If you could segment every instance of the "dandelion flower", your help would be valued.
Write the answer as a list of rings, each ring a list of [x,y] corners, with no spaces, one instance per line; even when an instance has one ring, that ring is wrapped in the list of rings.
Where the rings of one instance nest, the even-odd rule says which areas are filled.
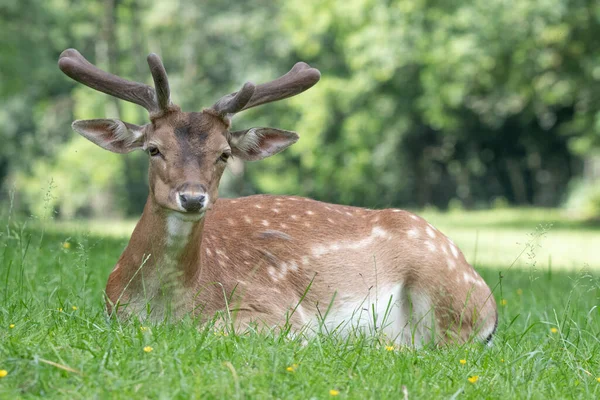
[[[61,308],[56,309],[60,312],[61,312],[64,310]]]
[[[501,358],[500,362],[504,363],[505,360],[502,358]]]
[[[147,346],[143,348],[144,352],[148,353],[153,351],[153,348],[151,346]]]
[[[600,382],[600,377],[599,377],[595,379],[598,380],[596,381]]]
[[[79,308],[76,306],[72,306],[72,310],[75,311]]]
[[[507,304],[507,300],[506,299],[502,299],[501,301],[501,305],[504,306],[508,305]]]
[[[333,396],[337,396],[339,395],[339,391],[334,389],[331,389],[329,392],[330,395]]]
[[[0,371],[0,378],[3,378],[7,376],[8,375],[8,371],[3,369],[1,370]]]
[[[286,371],[291,372],[295,372],[294,368],[291,366],[290,366],[286,368]]]
[[[62,246],[65,249],[69,249],[71,246],[72,245],[68,242],[64,242]]]
[[[15,324],[10,324],[9,327],[11,329],[13,329],[15,326]]]
[[[142,332],[144,332],[148,331],[148,327],[142,326],[140,328],[141,333]]]
[[[458,361],[461,362],[459,363],[463,365],[466,364],[466,359],[462,359]]]
[[[559,330],[555,327],[552,327],[550,330],[551,333],[557,333],[558,331]]]
[[[468,378],[468,380],[469,382],[473,384],[477,382],[479,378],[477,375],[475,375]]]
[[[393,351],[395,348],[394,346],[388,345],[389,346],[385,346],[385,350],[389,351]]]
[[[523,291],[520,287],[519,290],[518,288],[516,292],[517,294],[517,295],[521,296],[523,293]]]

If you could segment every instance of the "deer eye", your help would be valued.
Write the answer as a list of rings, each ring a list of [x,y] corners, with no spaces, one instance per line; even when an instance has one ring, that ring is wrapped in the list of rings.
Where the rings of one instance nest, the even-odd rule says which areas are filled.
[[[148,147],[147,151],[149,155],[154,157],[155,156],[160,155],[160,152],[158,148],[153,146],[152,147]]]
[[[223,152],[219,158],[220,161],[227,162],[231,155],[232,154],[226,153],[224,151],[224,154]]]

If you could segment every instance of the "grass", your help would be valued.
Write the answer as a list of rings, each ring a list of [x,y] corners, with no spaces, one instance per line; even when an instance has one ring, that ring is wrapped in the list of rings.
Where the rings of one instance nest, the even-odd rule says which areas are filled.
[[[128,223],[115,230],[115,224],[105,224],[113,230],[107,235],[99,224],[83,229],[54,221],[31,223],[29,228],[11,222],[0,238],[0,369],[8,372],[0,381],[0,398],[186,398],[403,398],[403,385],[410,398],[600,398],[600,280],[594,271],[600,264],[600,251],[583,254],[573,243],[600,242],[600,231],[579,221],[573,221],[555,211],[536,216],[531,210],[503,210],[504,217],[497,217],[496,212],[448,214],[425,213],[428,219],[459,242],[471,260],[476,257],[480,272],[496,293],[500,316],[498,334],[492,347],[475,344],[439,349],[398,349],[376,339],[362,336],[317,335],[305,342],[272,332],[237,334],[209,326],[198,327],[194,320],[143,325],[135,321],[122,322],[106,318],[102,294],[109,273],[127,241]],[[555,223],[549,231],[538,226]],[[510,264],[522,253],[520,260],[510,269]]]

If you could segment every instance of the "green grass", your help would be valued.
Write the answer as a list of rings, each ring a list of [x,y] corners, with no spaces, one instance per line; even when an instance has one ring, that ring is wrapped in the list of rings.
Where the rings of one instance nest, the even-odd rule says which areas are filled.
[[[401,398],[404,385],[410,399],[421,398],[600,398],[600,280],[593,270],[600,266],[600,230],[552,211],[539,214],[531,210],[503,210],[494,212],[445,214],[425,213],[426,217],[461,244],[470,260],[476,257],[480,272],[496,293],[500,314],[499,331],[492,348],[477,344],[438,349],[386,349],[386,343],[364,336],[317,335],[305,341],[272,332],[236,334],[209,326],[198,327],[195,321],[142,325],[134,321],[120,322],[106,318],[102,293],[109,273],[126,243],[129,224],[99,224],[86,226],[52,222],[29,221],[30,228],[12,222],[0,237],[0,368],[9,372],[0,382],[0,398],[176,398],[331,398],[330,389],[339,390],[339,398]],[[596,240],[599,250],[584,254],[574,243],[590,245]],[[551,223],[555,226],[546,232],[537,227]],[[478,375],[476,383],[467,380]],[[587,265],[592,273],[581,270]],[[144,353],[146,345],[154,349]],[[520,259],[510,267],[521,252]]]

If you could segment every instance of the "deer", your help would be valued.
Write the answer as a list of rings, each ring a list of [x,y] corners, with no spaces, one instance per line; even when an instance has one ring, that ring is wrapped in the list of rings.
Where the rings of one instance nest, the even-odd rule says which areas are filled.
[[[97,68],[74,49],[66,49],[59,57],[58,66],[67,76],[95,90],[144,107],[149,112],[149,123],[140,126],[115,119],[75,120],[71,128],[103,149],[122,154],[141,149],[149,156],[149,193],[141,216],[128,243],[109,276],[105,291],[107,313],[118,318],[137,318],[158,322],[189,315],[199,319],[201,325],[217,315],[229,315],[234,330],[290,326],[292,331],[308,335],[320,330],[346,332],[352,329],[381,333],[398,345],[414,346],[462,343],[473,340],[488,343],[496,331],[498,317],[494,294],[451,239],[416,214],[400,209],[371,209],[326,203],[297,196],[263,195],[219,199],[218,188],[222,174],[233,156],[244,161],[257,161],[283,151],[300,139],[296,132],[266,127],[231,130],[233,115],[250,108],[295,96],[316,85],[322,74],[304,62],[297,62],[290,71],[275,80],[257,85],[247,81],[238,91],[223,96],[210,107],[197,112],[184,112],[172,102],[166,70],[159,56],[153,53],[146,57],[155,87],[130,81]]]

